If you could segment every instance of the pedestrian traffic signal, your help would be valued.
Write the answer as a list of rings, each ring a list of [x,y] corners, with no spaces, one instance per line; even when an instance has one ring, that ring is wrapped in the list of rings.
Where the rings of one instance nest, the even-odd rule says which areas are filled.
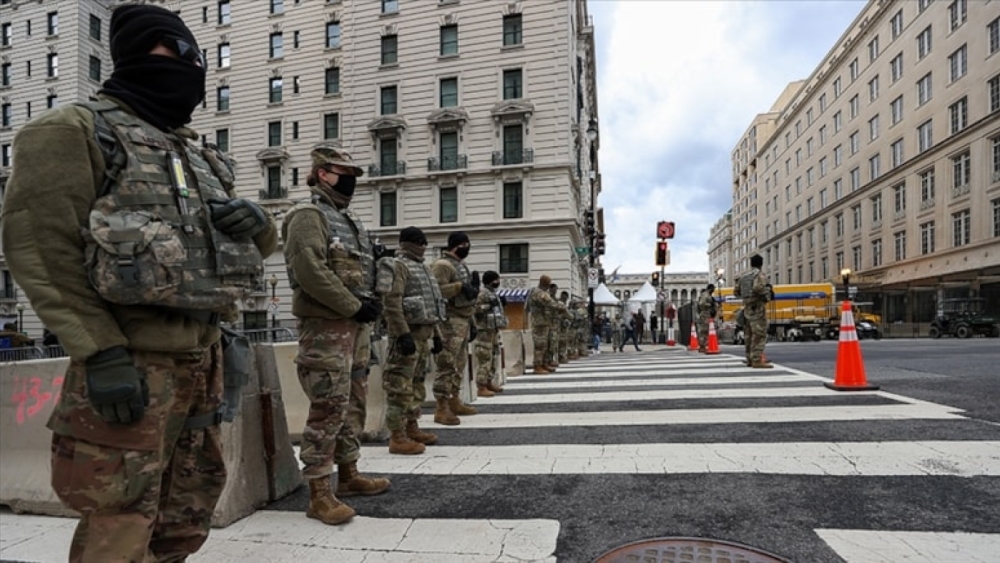
[[[584,225],[587,236],[592,236],[595,234],[595,230],[594,211],[589,209],[585,210]]]
[[[651,282],[654,287],[659,287],[660,279],[660,273],[658,272],[653,272],[651,278]]]
[[[656,249],[655,264],[658,266],[667,266],[668,242],[662,241],[657,243]]]
[[[597,233],[595,239],[595,245],[594,249],[595,251],[595,255],[605,255],[605,233]]]

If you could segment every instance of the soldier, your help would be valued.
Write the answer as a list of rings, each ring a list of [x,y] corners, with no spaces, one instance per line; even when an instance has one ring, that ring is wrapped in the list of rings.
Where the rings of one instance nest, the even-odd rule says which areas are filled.
[[[564,308],[560,311],[558,336],[559,346],[557,357],[559,363],[565,363],[569,361],[571,353],[570,348],[571,333],[573,329],[573,318],[571,310],[569,306],[569,293],[565,291],[561,291],[559,298],[559,303]]]
[[[67,556],[72,561],[179,561],[198,551],[208,537],[212,514],[226,482],[220,426],[224,396],[238,395],[239,389],[224,375],[220,323],[238,320],[238,304],[262,283],[263,261],[278,245],[274,219],[255,203],[237,196],[229,159],[213,146],[197,147],[192,141],[199,136],[185,126],[205,95],[205,64],[194,36],[176,13],[154,5],[124,5],[113,10],[110,23],[110,52],[115,69],[93,102],[63,105],[43,114],[20,130],[14,142],[14,165],[2,211],[3,246],[7,265],[43,323],[59,336],[70,358],[58,402],[47,426],[52,430],[51,484],[62,502],[81,514]]]
[[[623,345],[624,322],[620,313],[615,316],[614,322],[612,324],[612,351],[616,352],[620,352]]]
[[[533,370],[536,375],[546,374],[555,371],[546,364],[545,359],[548,354],[551,310],[555,309],[556,303],[550,294],[551,279],[547,274],[539,277],[539,283],[537,287],[533,288],[528,297],[528,307],[532,331],[533,349]]]
[[[465,404],[460,397],[461,385],[468,360],[468,342],[475,338],[477,328],[473,320],[474,304],[479,292],[480,282],[478,272],[470,272],[463,260],[468,256],[471,247],[469,238],[465,233],[456,231],[449,234],[446,253],[431,265],[431,270],[438,282],[442,294],[447,300],[447,319],[441,326],[444,350],[436,356],[436,371],[433,389],[437,403],[434,421],[442,424],[455,425],[460,423],[459,415],[473,415],[478,412],[475,408]]]
[[[475,306],[475,321],[478,328],[474,346],[477,369],[477,397],[492,397],[504,390],[496,384],[497,379],[498,357],[501,351],[500,340],[500,331],[507,327],[508,322],[504,309],[505,303],[502,297],[497,296],[496,292],[500,285],[499,273],[487,270],[482,277],[483,286],[477,298]]]
[[[736,296],[742,298],[744,306],[743,311],[745,320],[744,327],[747,365],[756,368],[773,368],[772,364],[763,360],[763,353],[767,337],[767,330],[766,303],[772,299],[772,289],[761,269],[763,265],[763,258],[755,253],[750,259],[751,271],[741,277],[735,289]]]
[[[549,293],[553,303],[552,307],[548,312],[549,319],[548,324],[549,328],[547,338],[547,353],[545,359],[545,365],[550,371],[555,372],[559,365],[560,340],[560,336],[565,307],[557,298],[557,291],[558,287],[556,283],[552,282],[549,287]]]
[[[446,320],[445,302],[435,278],[424,262],[427,240],[425,234],[417,227],[407,227],[399,234],[399,248],[394,257],[379,259],[377,289],[383,300],[385,320],[389,337],[389,353],[383,379],[387,405],[385,420],[391,433],[389,453],[407,455],[424,453],[426,445],[436,444],[437,435],[421,431],[418,424],[422,405],[426,397],[425,378],[430,354],[439,354],[444,347],[439,325]],[[428,346],[428,340],[433,340],[433,349]]]
[[[708,284],[706,288],[701,293],[697,302],[697,333],[699,346],[698,353],[707,353],[707,345],[709,329],[709,320],[716,318],[716,302],[713,296],[715,287],[714,284]]]
[[[345,151],[330,143],[319,143],[311,150],[312,170],[306,181],[312,192],[311,201],[298,203],[286,215],[282,227],[285,260],[293,293],[292,312],[298,318],[299,350],[295,361],[300,384],[310,402],[309,416],[303,434],[300,455],[303,476],[309,484],[310,500],[306,515],[330,525],[338,525],[351,519],[356,511],[338,500],[331,490],[330,477],[336,462],[338,478],[336,495],[344,496],[381,494],[391,486],[387,479],[362,477],[357,470],[357,461],[360,456],[360,441],[356,426],[346,422],[351,407],[352,375],[363,379],[369,360],[366,325],[378,319],[382,304],[374,296],[374,259],[372,241],[362,222],[349,208],[357,178],[363,172]],[[362,409],[355,392],[355,409]]]

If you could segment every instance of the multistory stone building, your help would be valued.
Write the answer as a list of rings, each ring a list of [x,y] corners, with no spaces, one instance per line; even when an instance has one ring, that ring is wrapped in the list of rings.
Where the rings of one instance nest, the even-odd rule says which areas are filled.
[[[505,289],[528,289],[545,273],[576,296],[586,296],[589,240],[583,224],[585,210],[596,210],[596,230],[603,231],[603,215],[595,200],[601,191],[594,30],[585,0],[490,2],[467,0],[170,0],[150,2],[178,11],[195,34],[207,60],[206,100],[194,115],[192,127],[234,157],[239,195],[259,200],[279,217],[296,201],[308,198],[309,150],[317,141],[338,141],[365,170],[351,205],[374,234],[392,248],[401,229],[412,224],[425,230],[433,247],[442,248],[450,231],[465,230],[472,240],[470,268],[499,271]],[[108,0],[0,0],[3,16],[3,64],[0,186],[9,174],[11,142],[17,128],[52,105],[88,99],[111,72],[107,33],[110,10],[119,2]],[[266,284],[244,304],[244,326],[256,327],[292,319],[280,250],[269,259]],[[0,257],[4,291],[0,314],[11,314],[17,291]]]
[[[791,84],[769,112],[758,116],[733,150],[732,262],[736,271],[747,271],[752,253],[764,256],[764,269],[773,283],[842,282],[841,269],[851,269],[850,284],[858,289],[857,299],[871,301],[889,327],[901,333],[918,333],[919,324],[933,320],[936,305],[942,297],[983,295],[994,310],[1000,309],[1000,2],[971,0],[870,0],[807,80]]]

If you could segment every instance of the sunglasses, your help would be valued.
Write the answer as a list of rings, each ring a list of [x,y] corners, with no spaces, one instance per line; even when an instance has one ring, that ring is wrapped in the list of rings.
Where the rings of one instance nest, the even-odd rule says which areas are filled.
[[[197,46],[188,42],[187,40],[175,36],[167,35],[162,38],[161,42],[175,53],[181,59],[199,66],[205,69],[205,60],[204,56]]]

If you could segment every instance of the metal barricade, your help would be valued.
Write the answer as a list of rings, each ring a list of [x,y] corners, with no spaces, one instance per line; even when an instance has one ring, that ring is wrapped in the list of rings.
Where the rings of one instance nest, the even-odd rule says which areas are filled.
[[[297,335],[292,329],[284,327],[271,327],[273,328],[253,329],[242,330],[241,332],[249,338],[251,342],[285,342],[297,340]]]
[[[13,362],[40,359],[46,357],[46,353],[41,347],[33,346],[28,347],[8,348],[0,349],[0,362]]]

